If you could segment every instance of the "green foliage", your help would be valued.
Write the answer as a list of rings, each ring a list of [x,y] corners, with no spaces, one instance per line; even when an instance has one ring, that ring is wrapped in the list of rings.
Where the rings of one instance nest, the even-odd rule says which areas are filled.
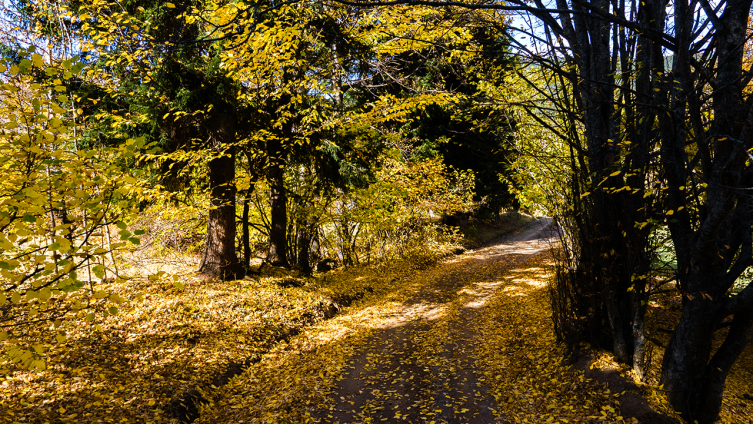
[[[504,28],[494,26],[494,21],[475,21],[471,16],[459,17],[459,24],[465,32],[464,37],[444,39],[442,44],[406,54],[406,61],[415,60],[413,72],[421,76],[424,88],[445,90],[456,94],[451,102],[436,102],[416,111],[412,119],[401,128],[401,132],[411,139],[416,148],[413,153],[418,158],[438,156],[448,165],[456,169],[473,172],[475,177],[476,201],[480,202],[477,214],[486,217],[496,216],[503,207],[511,206],[513,196],[508,187],[513,173],[508,165],[515,159],[512,138],[516,128],[516,121],[508,104],[514,101],[507,93],[500,93],[504,86],[510,83],[510,71],[515,62],[508,45]]]
[[[509,75],[504,85],[485,85],[484,90],[490,96],[506,99],[510,104],[517,105],[511,112],[517,125],[513,137],[513,147],[516,153],[509,166],[512,171],[502,176],[516,196],[522,206],[545,216],[559,217],[564,216],[570,211],[568,202],[562,201],[571,195],[572,187],[568,182],[569,176],[578,172],[569,160],[564,160],[568,151],[568,144],[549,129],[567,127],[563,114],[542,105],[548,105],[549,76],[546,70],[531,67],[527,70],[520,70],[518,75]]]

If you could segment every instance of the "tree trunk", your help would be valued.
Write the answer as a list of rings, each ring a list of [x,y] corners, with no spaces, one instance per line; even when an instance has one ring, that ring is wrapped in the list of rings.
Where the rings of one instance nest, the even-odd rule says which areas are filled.
[[[250,189],[243,203],[242,222],[242,234],[243,256],[243,264],[245,267],[249,267],[251,256],[250,240],[249,231],[249,213],[248,194],[250,193]]]
[[[310,256],[310,252],[311,236],[308,230],[309,226],[305,221],[299,227],[297,236],[298,240],[298,253],[297,257],[298,267],[303,274],[310,274],[312,270],[309,258]]]
[[[691,418],[703,399],[699,398],[703,384],[704,370],[707,363],[711,348],[711,337],[713,333],[713,325],[708,318],[711,314],[709,301],[698,299],[686,304],[680,322],[672,336],[665,352],[662,367],[662,377],[661,381],[667,394],[668,401],[686,420]]]
[[[751,186],[753,177],[747,164],[751,139],[751,97],[743,101],[746,84],[742,81],[745,43],[751,0],[729,2],[717,23],[714,40],[718,57],[714,67],[717,87],[712,94],[713,120],[705,131],[701,131],[704,117],[696,91],[696,58],[690,51],[694,28],[692,19],[697,10],[685,3],[678,3],[675,19],[677,51],[673,59],[673,80],[680,82],[672,95],[673,114],[662,120],[662,170],[666,178],[666,207],[679,212],[668,223],[677,257],[678,274],[683,300],[683,313],[664,355],[661,380],[671,405],[688,421],[703,424],[716,422],[719,415],[726,376],[750,338],[753,315],[750,286],[736,296],[729,296],[729,290],[742,272],[753,263],[751,237],[753,204],[744,190]],[[695,181],[697,191],[701,181],[708,181],[708,185],[694,207],[699,211],[697,218],[681,207],[690,204],[685,186],[688,181]],[[712,356],[714,335],[721,321],[734,314],[730,329],[722,345]],[[697,165],[692,165],[687,153],[692,149],[703,153]],[[689,111],[698,130],[692,131],[684,123]],[[691,136],[696,137],[695,147],[688,142]]]
[[[753,325],[753,306],[735,316],[726,339],[706,368],[703,388],[700,397],[703,401],[695,418],[700,423],[715,423],[721,410],[726,377],[734,363],[747,345],[751,340],[751,329]]]
[[[284,183],[284,167],[277,165],[271,165],[268,171],[268,177],[270,188],[271,221],[269,239],[269,248],[266,260],[271,264],[277,266],[288,267],[287,252],[287,198]]]
[[[635,295],[633,303],[634,309],[634,313],[632,325],[633,335],[633,344],[632,361],[633,369],[640,380],[644,380],[645,370],[645,353],[646,349],[645,321],[646,305],[648,300],[645,294],[645,278],[635,283],[634,289]]]
[[[208,215],[207,233],[205,247],[198,272],[205,277],[227,280],[243,277],[244,273],[243,267],[237,258],[235,248],[236,237],[235,208],[235,202],[236,190],[234,182],[235,176],[235,158],[231,148],[235,137],[235,127],[233,119],[229,114],[216,114],[209,123],[215,157],[210,160],[209,165],[210,193],[210,207]]]
[[[753,307],[749,307],[734,316],[730,329],[721,347],[711,357],[713,336],[724,314],[719,313],[719,306],[713,300],[698,296],[685,303],[680,321],[674,332],[666,350],[663,361],[661,383],[667,392],[668,402],[689,422],[697,421],[699,424],[714,423],[718,418],[721,408],[726,376],[746,345],[751,341],[751,329],[753,325]]]

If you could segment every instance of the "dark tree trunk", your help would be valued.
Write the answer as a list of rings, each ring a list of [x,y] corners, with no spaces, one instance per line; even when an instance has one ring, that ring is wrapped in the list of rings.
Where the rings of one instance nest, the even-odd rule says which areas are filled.
[[[751,339],[751,328],[753,324],[753,284],[737,295],[729,296],[728,291],[743,271],[753,263],[751,256],[753,249],[750,230],[741,231],[741,227],[751,228],[753,200],[738,202],[738,207],[733,213],[722,217],[720,226],[713,231],[705,228],[714,221],[708,218],[696,233],[701,235],[693,240],[690,236],[691,230],[683,231],[676,226],[672,226],[675,240],[689,239],[695,241],[687,248],[678,250],[678,264],[682,264],[679,271],[680,285],[684,298],[683,313],[664,354],[661,380],[670,403],[687,421],[703,424],[716,422],[720,411],[726,377],[732,366]],[[730,328],[721,346],[713,354],[713,338],[722,321],[732,316]],[[719,200],[726,201],[724,197],[718,196]]]
[[[573,180],[581,179],[582,192],[589,191],[589,197],[583,201],[578,191],[574,192],[573,203],[577,205],[578,213],[572,218],[574,223],[583,221],[583,225],[573,225],[578,237],[576,266],[590,268],[584,272],[592,277],[595,293],[582,293],[583,297],[599,295],[601,307],[592,309],[589,314],[604,313],[603,317],[594,316],[589,320],[594,323],[607,322],[609,335],[605,339],[600,332],[593,332],[597,339],[590,342],[611,349],[620,362],[631,364],[635,357],[634,346],[641,343],[643,327],[641,310],[636,310],[635,298],[629,291],[637,275],[644,274],[649,265],[645,255],[647,231],[635,228],[635,222],[642,222],[646,212],[642,191],[625,190],[628,186],[641,187],[645,173],[645,160],[633,153],[642,149],[626,150],[621,141],[622,112],[615,105],[616,67],[614,60],[621,54],[627,55],[628,47],[617,42],[618,33],[613,32],[608,23],[591,13],[560,16],[562,26],[557,29],[568,41],[574,52],[569,61],[580,71],[577,76],[570,75],[573,100],[566,108],[583,110],[584,143],[580,141],[580,134],[573,134],[569,142],[583,150],[579,158],[581,175],[574,172]],[[609,1],[595,0],[587,4],[606,13],[610,8]],[[566,9],[570,3],[558,0],[558,7]],[[624,176],[625,165],[629,165],[631,177]],[[641,140],[632,139],[635,147]],[[578,3],[571,3],[575,9],[579,9]],[[630,68],[624,67],[623,72],[628,73]],[[624,57],[624,63],[628,64],[629,58]],[[573,159],[573,171],[577,169]]]
[[[680,286],[683,297],[683,313],[666,350],[662,366],[662,381],[670,403],[688,421],[703,424],[716,422],[719,415],[726,376],[750,338],[750,331],[753,324],[753,286],[749,286],[736,296],[729,296],[730,289],[744,269],[753,264],[751,232],[753,227],[753,202],[745,191],[753,182],[753,175],[747,165],[753,125],[751,118],[751,96],[744,102],[743,61],[748,19],[751,5],[751,0],[736,0],[726,4],[725,10],[714,24],[717,61],[711,68],[716,70],[713,98],[713,120],[705,131],[696,130],[696,135],[687,128],[703,129],[699,95],[702,91],[697,89],[695,57],[688,52],[692,41],[695,8],[679,2],[675,15],[675,28],[678,47],[673,62],[673,79],[679,83],[671,93],[673,116],[665,118],[660,124],[662,128],[662,168],[667,184],[666,207],[679,211],[668,224],[676,251]],[[721,347],[713,354],[712,338],[722,320],[734,315],[730,329]],[[699,164],[693,167],[688,156],[688,140],[695,135]],[[689,196],[685,186],[689,180],[695,180],[694,191],[699,190],[700,181],[709,181],[704,194]],[[688,198],[697,201],[698,218],[693,217],[685,207],[689,202]],[[682,124],[689,112],[692,126]]]
[[[310,254],[311,236],[308,230],[308,223],[303,222],[299,227],[297,236],[298,240],[298,253],[297,257],[298,267],[303,274],[310,274],[312,270],[310,262]]]
[[[711,302],[705,299],[697,299],[685,304],[680,321],[673,334],[665,352],[662,367],[662,383],[667,393],[667,398],[677,411],[684,415],[686,419],[690,416],[695,415],[693,410],[703,401],[699,397],[703,385],[704,373],[711,350],[711,342],[716,323],[711,319],[714,315]]]
[[[226,280],[243,277],[244,273],[242,264],[238,261],[235,250],[236,246],[235,202],[236,190],[234,182],[235,176],[235,160],[232,148],[235,136],[235,125],[232,117],[227,114],[217,114],[209,121],[214,152],[215,157],[209,161],[210,197],[210,209],[208,215],[207,236],[204,250],[198,272],[205,277]]]
[[[279,266],[288,267],[287,250],[287,198],[284,183],[284,170],[283,166],[271,165],[268,171],[268,179],[270,187],[270,191],[271,221],[269,239],[269,248],[266,260],[272,265]]]
[[[753,306],[735,316],[725,341],[705,369],[703,387],[699,397],[702,401],[695,415],[700,423],[712,423],[716,421],[721,411],[722,401],[727,374],[743,350],[751,340],[751,329],[753,325]]]
[[[249,231],[249,207],[248,198],[246,197],[243,204],[242,221],[242,234],[243,256],[243,264],[246,268],[249,266],[251,257],[250,238]]]
[[[718,320],[711,318],[720,315],[713,312],[714,302],[705,298],[695,298],[685,304],[681,320],[672,337],[666,350],[662,367],[662,381],[669,403],[690,422],[696,421],[700,424],[710,424],[716,422],[721,411],[722,399],[727,375],[744,348],[751,340],[750,335],[753,324],[753,308],[748,308],[734,317],[729,332],[722,345],[710,359],[712,337],[718,325]]]

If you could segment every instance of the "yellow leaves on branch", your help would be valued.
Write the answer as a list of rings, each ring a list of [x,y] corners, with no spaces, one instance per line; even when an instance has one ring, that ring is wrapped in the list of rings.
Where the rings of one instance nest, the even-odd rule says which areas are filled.
[[[44,370],[44,357],[53,345],[65,343],[65,335],[49,327],[52,322],[57,329],[67,318],[87,316],[86,310],[97,311],[96,316],[114,315],[116,308],[103,309],[106,303],[120,303],[122,298],[102,290],[95,290],[93,277],[104,278],[106,273],[112,273],[112,251],[138,242],[137,232],[121,241],[110,242],[110,224],[117,224],[123,233],[127,226],[118,220],[136,181],[123,178],[113,163],[130,148],[91,150],[80,146],[71,129],[77,125],[73,111],[75,106],[67,94],[66,83],[84,67],[75,59],[47,65],[41,56],[32,50],[16,64],[0,63],[1,80],[0,95],[4,107],[0,113],[0,218],[0,361],[1,370],[7,361],[28,369]],[[48,78],[37,78],[42,73]]]
[[[424,161],[406,164],[400,161],[390,160],[379,174],[379,180],[378,187],[368,189],[388,194],[389,201],[401,216],[414,216],[418,215],[428,218],[432,216],[450,215],[455,212],[469,210],[472,206],[472,199],[475,180],[471,172],[448,169],[438,157]],[[371,197],[377,197],[375,192]]]

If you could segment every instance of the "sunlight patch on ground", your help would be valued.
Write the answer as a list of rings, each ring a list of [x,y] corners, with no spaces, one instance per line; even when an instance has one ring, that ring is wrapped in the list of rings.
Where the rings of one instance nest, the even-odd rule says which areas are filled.
[[[484,282],[480,282],[476,283],[471,287],[464,288],[457,293],[471,298],[462,305],[466,308],[478,309],[484,306],[488,303],[490,297],[499,286],[504,283],[501,281],[488,281]]]
[[[527,291],[522,288],[518,286],[509,286],[502,289],[502,293],[504,293],[509,296],[528,296],[529,294]]]
[[[477,309],[478,309],[486,305],[488,301],[488,299],[478,299],[470,301],[462,305],[466,308]]]
[[[485,292],[489,293],[495,289],[500,285],[504,283],[500,281],[495,281],[493,282],[480,282],[475,284],[475,287],[485,290]]]
[[[548,281],[544,280],[529,279],[524,281],[525,284],[538,288],[542,288],[548,285]]]
[[[262,361],[211,394],[211,401],[202,410],[202,415],[195,423],[232,423],[241,421],[278,423],[282,422],[299,423],[314,422],[311,413],[323,406],[324,399],[348,368],[348,360],[359,351],[365,349],[370,336],[376,331],[399,327],[415,320],[441,321],[446,318],[447,309],[442,304],[427,302],[414,303],[408,302],[417,292],[428,291],[438,271],[430,269],[418,275],[413,272],[413,277],[391,283],[390,290],[380,291],[381,295],[367,297],[347,308],[333,318],[313,326],[287,343],[276,346]],[[460,266],[463,262],[456,262],[448,266]],[[391,276],[381,274],[379,278],[387,278]],[[363,280],[374,280],[367,275]]]
[[[551,328],[549,303],[546,287],[550,272],[548,255],[541,255],[533,259],[537,267],[518,268],[507,272],[514,276],[490,301],[483,319],[479,324],[480,339],[485,341],[477,345],[475,356],[484,374],[489,377],[487,381],[508,422],[523,423],[575,422],[580,423],[623,422],[619,414],[619,404],[613,394],[589,380],[583,378],[582,373],[575,373],[562,363],[563,355],[562,347],[557,343]]]
[[[430,303],[421,303],[413,305],[397,307],[387,318],[383,318],[382,325],[379,325],[378,328],[395,328],[406,324],[407,322],[417,320],[434,320],[442,317],[446,312],[446,306]]]

